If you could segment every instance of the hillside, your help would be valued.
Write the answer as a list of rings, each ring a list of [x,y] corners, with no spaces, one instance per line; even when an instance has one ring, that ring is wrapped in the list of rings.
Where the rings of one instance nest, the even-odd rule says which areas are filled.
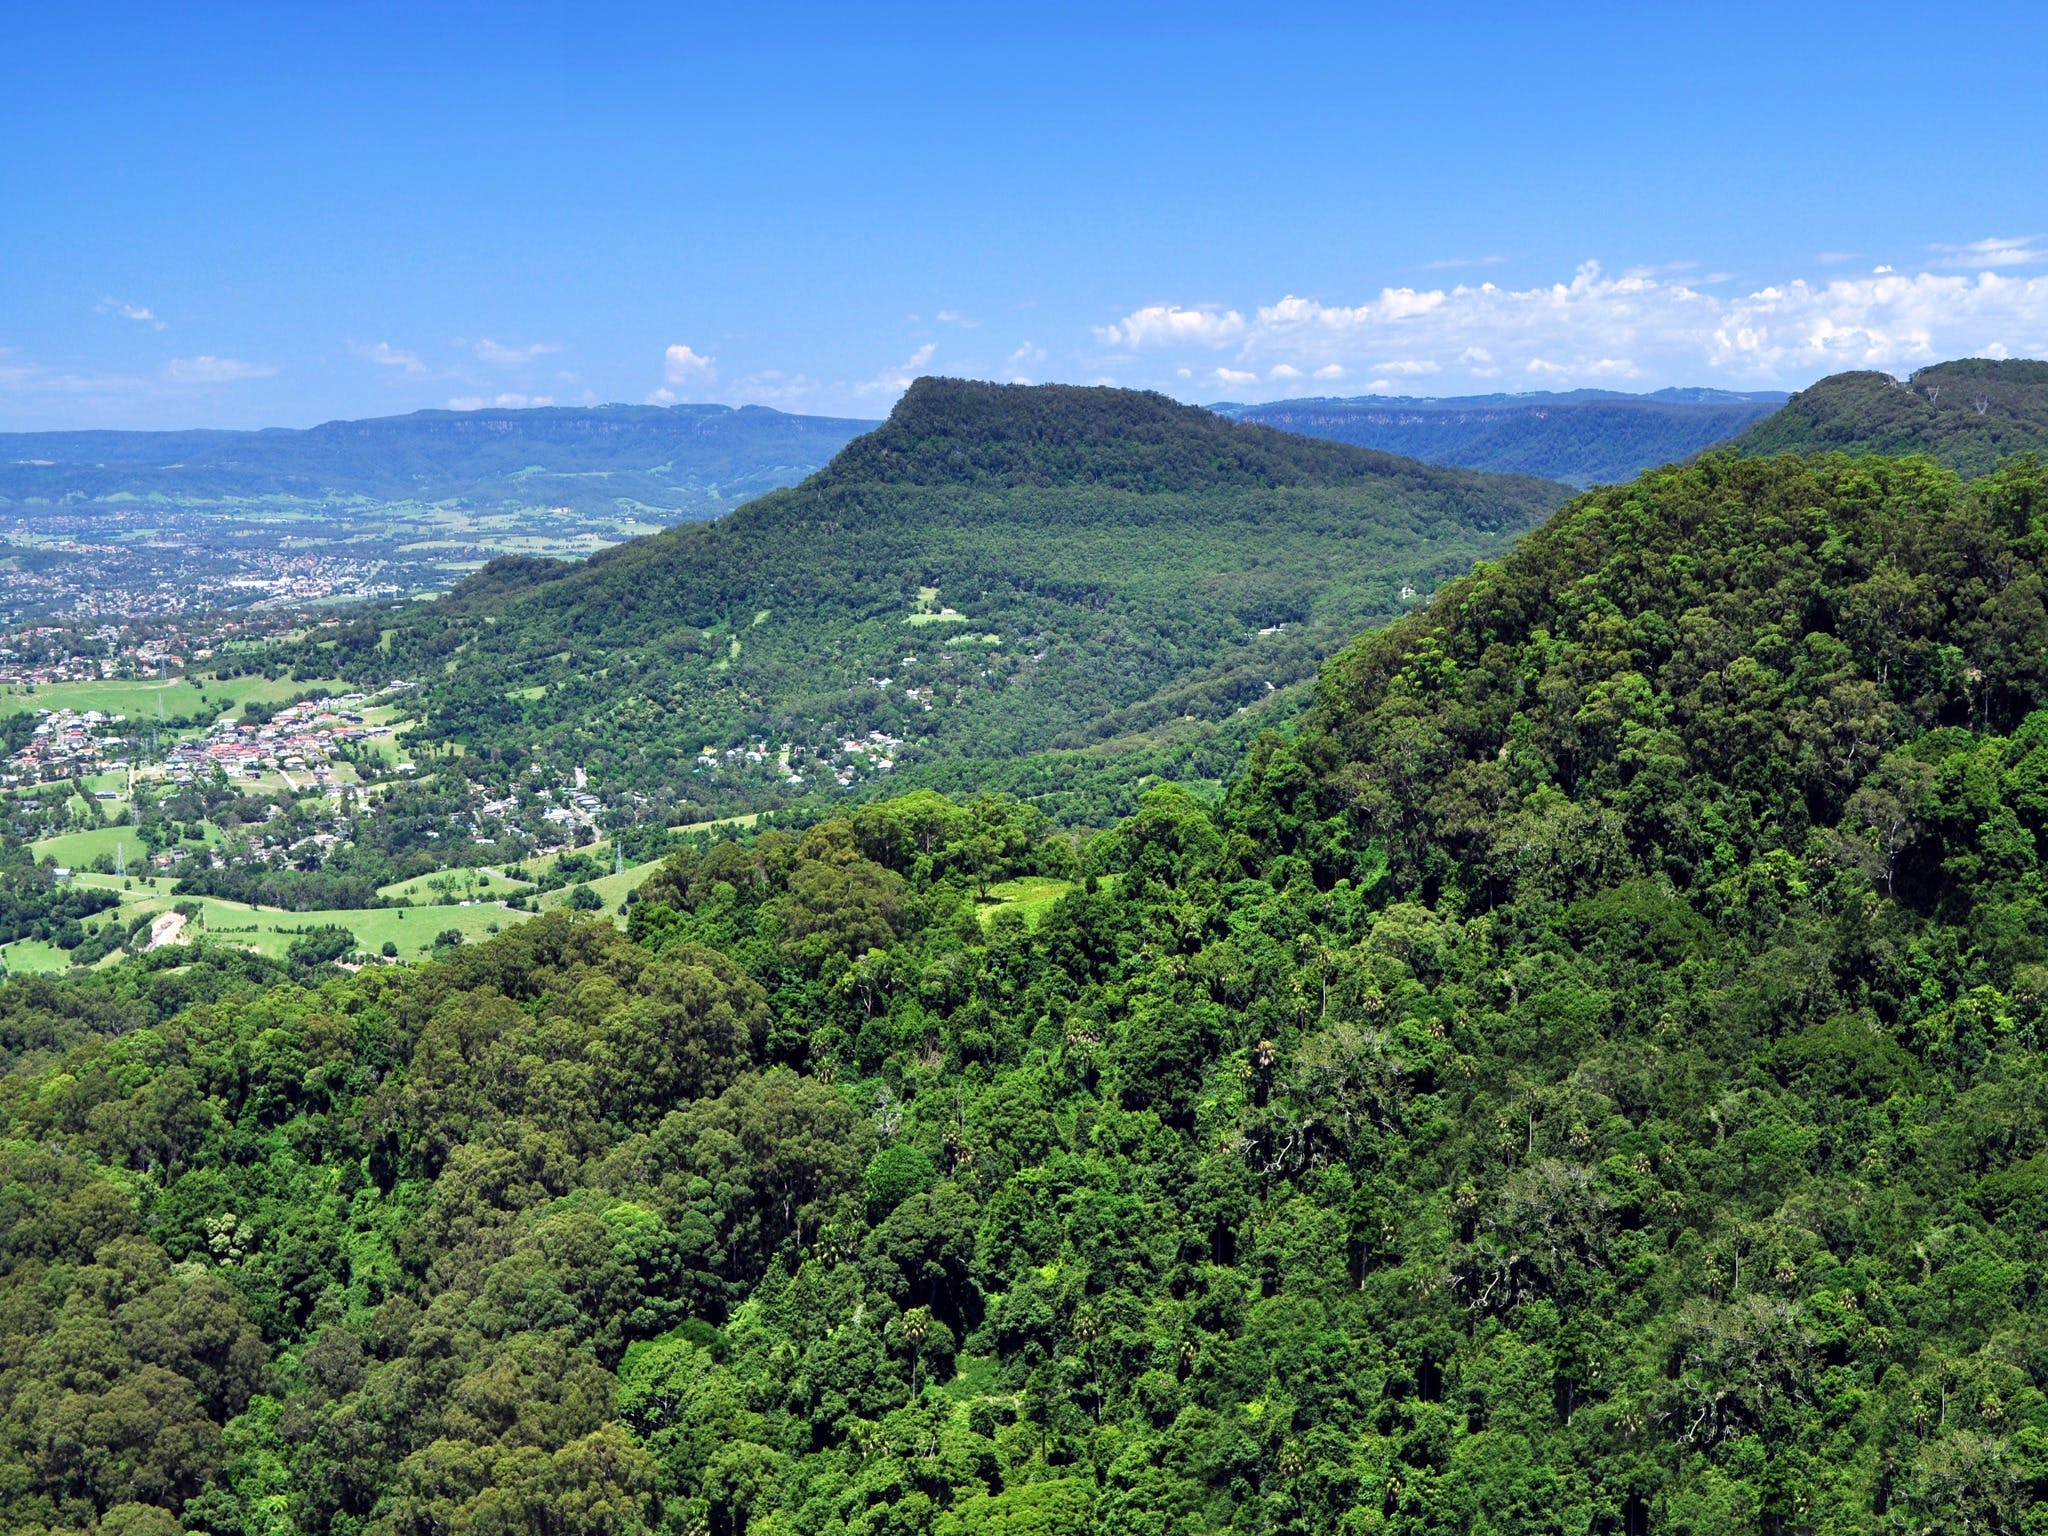
[[[1748,429],[1730,445],[1735,451],[1757,455],[1784,452],[1927,453],[1964,475],[1982,475],[2013,455],[2048,453],[2048,361],[1963,359],[1920,369],[1903,382],[1881,372],[1861,371],[1833,375],[1794,395],[1782,410]]]
[[[1222,721],[1308,675],[1345,636],[1407,609],[1436,586],[1505,548],[1567,494],[1548,482],[1458,472],[1225,420],[1153,395],[1108,389],[1000,386],[927,379],[912,387],[888,420],[799,487],[764,497],[709,525],[679,527],[580,563],[499,560],[440,601],[323,632],[295,658],[298,667],[421,681],[422,740],[462,745],[474,772],[490,757],[508,777],[528,758],[581,767],[613,795],[641,792],[643,815],[769,804],[896,770],[967,758],[1004,763],[1050,748],[1079,749],[1178,720]]]
[[[1372,397],[1299,399],[1252,406],[1218,405],[1219,413],[1289,431],[1412,456],[1430,462],[1498,472],[1535,475],[1579,486],[1625,480],[1648,468],[1684,460],[1768,415],[1787,399],[1783,394],[1673,388],[1644,395],[1595,390],[1437,398]]]
[[[1304,730],[1258,742],[1220,805],[1162,787],[1113,830],[1076,840],[1016,802],[905,796],[811,827],[684,849],[638,889],[625,927],[553,913],[413,970],[289,967],[222,948],[149,956],[98,976],[0,987],[0,1520],[12,1531],[366,1535],[519,1529],[738,1536],[1193,1536],[1203,1532],[2013,1533],[2048,1503],[2048,865],[2048,479],[2031,464],[1968,483],[1925,460],[1714,456],[1577,499],[1533,536],[1331,662]],[[1000,442],[959,472],[1006,482],[1080,438],[1010,395]],[[953,462],[945,431],[884,433],[885,462]],[[1277,444],[1205,438],[1248,481],[1274,474]],[[868,477],[845,517],[887,515]]]
[[[0,433],[0,509],[17,512],[134,497],[196,503],[287,498],[300,501],[452,502],[468,508],[559,506],[614,513],[623,505],[664,514],[661,521],[714,516],[736,503],[801,478],[823,464],[869,422],[791,415],[761,407],[608,405],[603,407],[423,411],[404,416],[332,422],[301,430],[150,432]]]

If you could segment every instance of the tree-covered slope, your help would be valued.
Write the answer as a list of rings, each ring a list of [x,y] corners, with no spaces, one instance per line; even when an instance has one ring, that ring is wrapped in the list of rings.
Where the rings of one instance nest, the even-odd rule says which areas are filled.
[[[1215,409],[1236,419],[1471,469],[1536,475],[1580,486],[1626,480],[1646,469],[1687,458],[1735,434],[1783,404],[1785,395],[1668,388],[1645,396],[1598,390],[1443,398],[1370,397],[1290,400],[1252,406],[1222,405]]]
[[[22,1532],[834,1536],[1563,1533],[1694,1536],[2039,1531],[2048,1496],[2048,790],[2048,479],[2028,464],[1968,483],[1926,460],[1716,456],[1577,500],[1534,537],[1331,663],[1305,729],[1261,741],[1219,805],[1164,787],[1114,830],[1078,841],[1015,802],[908,796],[812,827],[680,852],[638,891],[626,928],[554,914],[420,968],[339,976],[214,953],[0,991],[0,1523]]]
[[[1902,382],[1885,373],[1862,371],[1833,375],[1794,395],[1782,410],[1749,428],[1729,446],[1739,453],[1764,455],[1790,451],[1877,454],[1926,453],[1966,476],[1984,474],[2015,455],[2048,453],[2048,361],[1965,359],[1920,369]]]
[[[1390,617],[1539,521],[1567,493],[1549,482],[1471,474],[1234,423],[1159,396],[1109,389],[1004,386],[926,379],[912,387],[883,427],[855,441],[824,472],[709,525],[676,528],[574,565],[500,561],[441,601],[321,634],[300,659],[305,667],[420,679],[428,738],[463,743],[473,760],[494,749],[507,773],[531,754],[585,767],[605,786],[715,807],[815,791],[837,742],[875,730],[909,741],[909,760],[1010,759],[1057,745],[1074,748],[1188,715],[1216,721],[1302,677],[1358,627]],[[699,749],[767,742],[772,761],[738,773],[698,765]]]
[[[424,411],[404,416],[332,422],[301,430],[0,434],[0,506],[22,511],[117,497],[239,502],[271,499],[453,502],[470,507],[564,505],[586,510],[631,506],[700,519],[805,476],[826,462],[870,422],[794,415],[760,408],[614,406]]]

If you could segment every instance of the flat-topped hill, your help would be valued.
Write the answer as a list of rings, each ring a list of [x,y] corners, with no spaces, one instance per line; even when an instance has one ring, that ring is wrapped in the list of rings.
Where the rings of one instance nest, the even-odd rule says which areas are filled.
[[[757,500],[712,524],[680,526],[579,563],[498,561],[439,603],[355,626],[321,644],[327,665],[423,679],[430,733],[469,746],[554,755],[718,804],[739,794],[754,808],[765,788],[694,771],[699,749],[759,740],[793,744],[792,771],[832,743],[876,729],[913,743],[905,759],[961,755],[1009,757],[1184,717],[1221,718],[1300,678],[1357,629],[1394,616],[1549,514],[1569,493],[1548,481],[1447,470],[1330,442],[1305,440],[1134,391],[919,380],[886,421],[801,485]]]

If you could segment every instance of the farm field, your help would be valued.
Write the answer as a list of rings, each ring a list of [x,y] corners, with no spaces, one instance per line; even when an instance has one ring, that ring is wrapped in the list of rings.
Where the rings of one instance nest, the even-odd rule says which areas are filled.
[[[76,877],[79,883],[117,890],[124,900],[117,916],[124,923],[190,902],[201,910],[190,930],[202,937],[246,947],[282,959],[292,939],[307,928],[337,925],[353,931],[361,948],[375,954],[386,941],[396,944],[400,960],[417,960],[429,952],[437,935],[452,928],[473,942],[531,915],[487,904],[467,906],[324,910],[289,912],[215,898],[174,896],[167,877],[153,887],[145,882],[126,884],[118,877],[88,874]],[[62,970],[69,962],[65,953],[41,941],[23,940],[0,948],[0,958],[12,972]]]
[[[646,880],[659,866],[662,861],[656,860],[626,867],[623,871],[602,876],[588,881],[591,888],[604,902],[603,910],[614,913],[630,891]],[[543,912],[567,906],[574,886],[567,886],[542,894],[537,902]]]
[[[59,971],[67,967],[68,959],[65,952],[43,940],[23,939],[0,948],[0,960],[4,960],[7,971],[11,973]]]
[[[750,828],[758,823],[761,813],[756,812],[729,816],[707,821],[679,824],[670,830],[693,833],[708,832],[728,827]]]
[[[460,899],[502,899],[530,889],[530,882],[513,879],[495,870],[478,868],[466,870],[447,870],[414,877],[380,887],[377,894],[387,899],[431,905],[447,894]]]
[[[248,703],[280,703],[312,690],[345,690],[347,685],[335,679],[272,679],[254,675],[222,681],[208,679],[202,686],[182,677],[166,683],[142,679],[120,679],[13,686],[0,695],[0,714],[42,708],[123,714],[138,720],[157,717],[159,698],[164,716],[187,716],[209,712],[216,715],[233,712]]]
[[[146,864],[147,853],[134,826],[108,826],[66,833],[40,840],[31,845],[36,859],[50,858],[60,866],[83,870],[88,869],[101,854],[113,859],[118,846],[125,845],[128,860],[134,865]]]

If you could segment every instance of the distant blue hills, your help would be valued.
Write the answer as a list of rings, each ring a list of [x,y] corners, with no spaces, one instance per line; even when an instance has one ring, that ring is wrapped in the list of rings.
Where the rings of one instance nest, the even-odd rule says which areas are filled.
[[[588,514],[634,512],[662,523],[707,518],[820,470],[876,421],[786,413],[763,407],[609,405],[421,412],[289,430],[87,431],[0,434],[0,508],[18,514],[120,498],[223,502],[288,497],[308,500],[447,503],[471,508],[561,506]],[[1780,393],[1668,387],[1647,395],[1601,390],[1434,398],[1316,398],[1211,407],[1225,417],[1451,466],[1537,476],[1580,486],[1629,478],[1644,468],[1688,457],[1774,413],[1788,397]]]
[[[850,439],[875,427],[872,421],[791,414],[763,407],[608,405],[422,412],[292,429],[151,432],[97,431],[0,434],[0,507],[27,513],[40,506],[88,503],[114,496],[219,501],[283,497],[453,503],[469,507],[566,506],[585,513],[637,510],[671,521],[710,517],[770,490],[795,483],[827,464]]]
[[[1702,387],[1678,387],[1641,395],[1598,389],[1435,398],[1380,396],[1296,399],[1255,405],[1220,403],[1211,409],[1231,418],[1459,467],[1539,476],[1579,486],[1628,480],[1647,468],[1688,458],[1775,413],[1789,397],[1783,392],[1738,392]]]

